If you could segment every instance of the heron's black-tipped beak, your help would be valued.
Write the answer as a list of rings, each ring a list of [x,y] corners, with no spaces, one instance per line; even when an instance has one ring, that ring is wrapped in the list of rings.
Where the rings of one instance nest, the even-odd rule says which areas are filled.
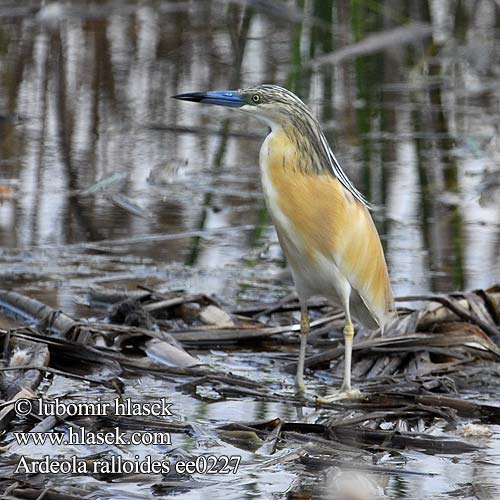
[[[232,107],[240,107],[247,103],[240,95],[238,91],[210,91],[206,92],[185,93],[173,96],[171,97],[180,100],[204,103]]]

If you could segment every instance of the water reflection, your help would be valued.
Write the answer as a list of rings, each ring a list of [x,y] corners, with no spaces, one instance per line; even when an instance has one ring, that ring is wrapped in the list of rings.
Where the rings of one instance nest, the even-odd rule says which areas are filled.
[[[485,286],[500,278],[499,233],[500,213],[497,198],[482,206],[478,203],[483,172],[498,168],[499,153],[497,146],[486,155],[482,145],[498,135],[499,92],[496,77],[499,65],[498,6],[485,1],[475,10],[462,2],[362,2],[310,0],[276,10],[265,3],[175,2],[128,4],[126,9],[113,4],[51,3],[39,10],[3,7],[0,43],[0,156],[0,184],[14,184],[16,194],[0,201],[0,244],[8,249],[35,249],[44,246],[252,223],[258,228],[264,224],[257,167],[259,141],[253,138],[266,133],[258,123],[217,110],[177,104],[169,96],[186,90],[232,88],[265,81],[288,85],[313,106],[348,174],[379,209],[374,213],[386,246],[391,274],[397,293]],[[221,239],[187,239],[130,249],[135,254],[163,262],[183,262],[198,266],[219,268],[245,254],[251,246],[266,242],[247,233],[234,233]],[[434,37],[311,70],[310,60],[364,38],[373,31],[388,30],[408,20],[433,23]],[[152,171],[169,170],[169,163],[188,161],[184,174],[166,185],[146,182]],[[127,174],[124,182],[86,197],[78,193],[115,173]],[[110,201],[110,192],[119,192],[153,216],[143,219]]]

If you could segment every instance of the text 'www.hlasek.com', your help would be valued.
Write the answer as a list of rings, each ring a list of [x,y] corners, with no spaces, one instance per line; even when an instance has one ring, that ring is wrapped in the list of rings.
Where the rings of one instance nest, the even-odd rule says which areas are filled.
[[[122,450],[124,446],[136,446],[143,450],[149,447],[163,447],[172,445],[171,433],[164,430],[144,430],[138,431],[124,430],[118,425],[106,430],[95,430],[71,421],[80,417],[89,422],[90,416],[105,420],[123,422],[123,428],[131,426],[127,419],[146,417],[155,418],[158,427],[166,428],[171,424],[175,426],[167,417],[175,417],[171,410],[172,404],[165,398],[153,401],[137,402],[127,398],[118,398],[108,401],[97,400],[89,402],[64,402],[57,398],[49,400],[41,398],[35,399],[20,398],[15,401],[14,410],[19,417],[35,416],[39,419],[53,417],[65,423],[64,429],[59,432],[55,430],[45,431],[14,432],[15,443],[22,449],[36,450],[37,446],[48,450],[59,450],[51,455],[47,454],[34,458],[26,453],[21,455],[14,473],[23,474],[43,473],[59,474],[168,474],[172,472],[179,474],[233,474],[237,472],[241,459],[240,455],[202,455],[188,459],[177,457],[172,457],[165,453],[159,459],[145,453],[123,456],[118,453],[104,453],[100,459],[86,453],[69,455],[61,458],[60,447],[84,447],[101,445],[108,446],[114,450]]]

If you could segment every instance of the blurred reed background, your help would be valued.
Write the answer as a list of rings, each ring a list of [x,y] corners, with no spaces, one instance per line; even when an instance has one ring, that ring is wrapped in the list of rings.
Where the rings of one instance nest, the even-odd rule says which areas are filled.
[[[179,104],[168,97],[184,91],[237,88],[250,84],[273,83],[287,86],[313,106],[343,167],[376,208],[374,215],[383,239],[396,294],[487,287],[500,278],[499,106],[500,88],[500,4],[492,0],[379,0],[199,1],[87,2],[0,2],[0,239],[0,276],[6,287],[27,287],[44,293],[55,280],[61,286],[87,286],[93,276],[124,276],[131,270],[153,274],[164,265],[178,263],[213,272],[216,277],[204,284],[224,290],[223,268],[239,266],[241,257],[258,254],[269,245],[276,250],[276,238],[265,211],[258,178],[258,150],[266,131],[260,123],[217,109]],[[168,239],[161,235],[200,230],[191,237]],[[211,230],[229,227],[236,229],[214,234]]]

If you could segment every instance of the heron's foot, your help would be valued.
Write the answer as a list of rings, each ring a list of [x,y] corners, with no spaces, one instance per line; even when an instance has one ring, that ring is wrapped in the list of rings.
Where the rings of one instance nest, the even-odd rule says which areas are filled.
[[[341,388],[340,390],[335,392],[331,394],[326,395],[317,399],[317,402],[322,403],[330,403],[344,400],[353,399],[360,399],[364,396],[361,391],[357,389],[345,389]]]

